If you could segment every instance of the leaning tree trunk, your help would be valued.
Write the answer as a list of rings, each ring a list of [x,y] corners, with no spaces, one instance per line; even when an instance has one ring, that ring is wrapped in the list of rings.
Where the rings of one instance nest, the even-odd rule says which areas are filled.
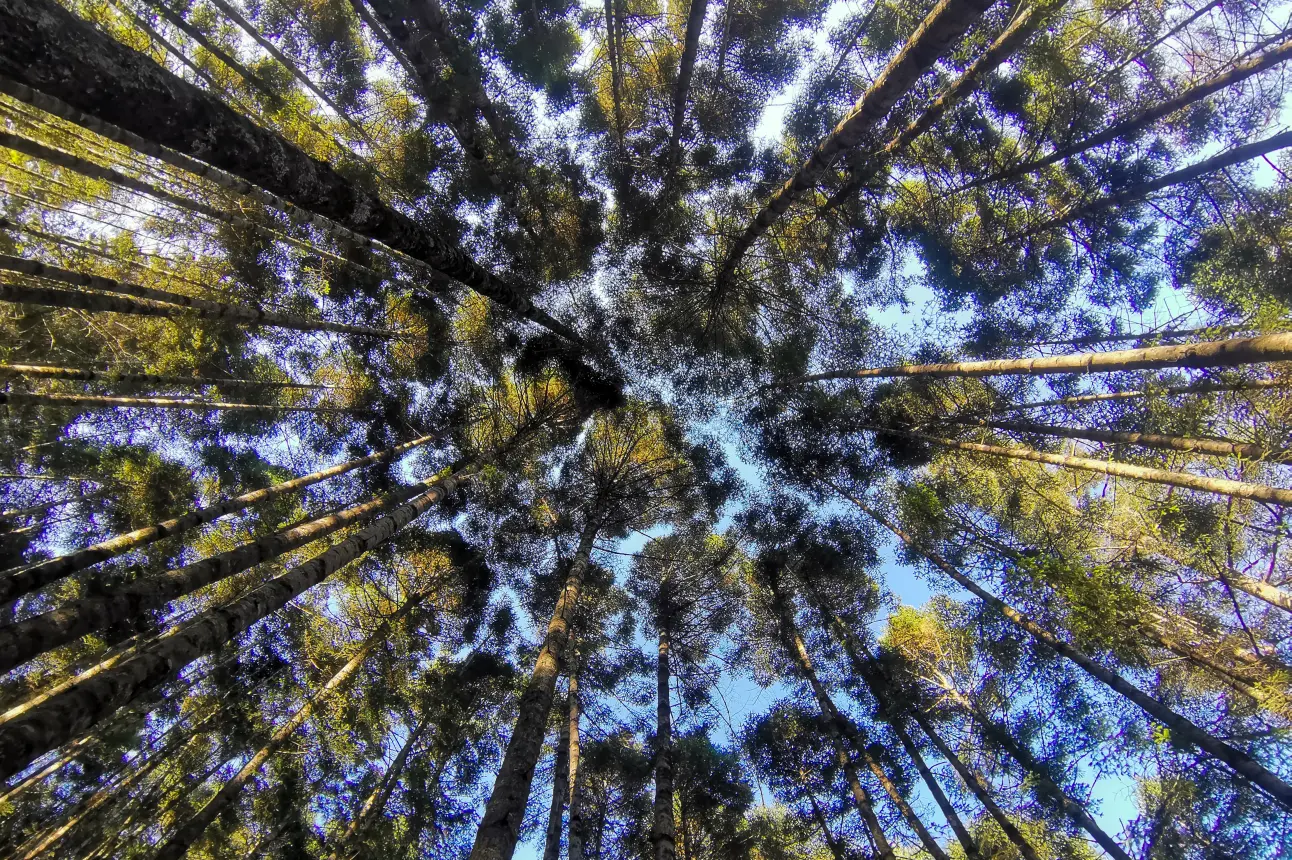
[[[559,860],[563,816],[570,797],[570,723],[568,716],[560,720],[555,757],[552,794],[545,836],[543,860]]]
[[[895,104],[915,83],[978,19],[991,4],[990,0],[939,0],[897,55],[853,107],[784,185],[773,194],[729,249],[718,271],[717,281],[724,283],[732,278],[741,260],[757,239],[769,229],[800,195],[816,187],[829,169],[844,152],[861,144],[876,124],[889,114]]]
[[[32,406],[56,408],[127,408],[150,409],[179,409],[203,411],[291,412],[317,414],[366,414],[366,410],[334,407],[301,407],[205,400],[190,398],[126,397],[122,396],[43,394],[20,392],[0,392],[0,405]]]
[[[848,856],[839,840],[829,827],[829,823],[814,794],[809,791],[809,797],[814,819],[818,826],[834,860],[848,860]],[[805,771],[800,771],[800,779],[806,785],[808,781],[808,776]]]
[[[561,659],[569,640],[571,623],[577,607],[593,545],[599,530],[598,522],[590,517],[583,530],[577,550],[566,575],[565,586],[558,600],[530,679],[518,702],[518,715],[507,749],[481,820],[469,860],[510,860],[518,840],[520,827],[528,801],[535,769],[542,750],[544,731],[552,705]]]
[[[1132,445],[1172,451],[1257,460],[1273,459],[1281,462],[1292,456],[1292,452],[1280,450],[1273,451],[1263,446],[1214,438],[1197,438],[1131,431],[1112,431],[1095,428],[1058,426],[1031,422],[988,420],[955,419],[953,423],[992,428],[1008,432],[1039,435],[1112,444]]]
[[[97,275],[89,275],[34,261],[0,254],[0,269],[110,294],[71,292],[64,290],[5,284],[0,287],[0,300],[93,311],[158,316],[174,319],[188,315],[206,319],[218,319],[240,324],[257,325],[303,331],[323,331],[386,338],[404,338],[401,332],[364,326],[335,323],[264,310],[249,306],[228,304],[129,283]]]
[[[1163,395],[1198,394],[1225,392],[1237,392],[1287,388],[1292,386],[1292,380],[1249,380],[1241,383],[1229,383],[1203,382],[1192,385],[1167,387],[1161,391]],[[1151,397],[1151,392],[1139,390],[1080,395],[1025,403],[1002,407],[994,412],[1011,412],[1043,407],[1083,405],[1093,403]]]
[[[673,102],[672,125],[669,144],[669,169],[670,177],[675,173],[680,162],[681,152],[681,138],[689,92],[707,8],[708,0],[691,0],[689,9],[682,53],[679,64]]]
[[[855,763],[846,750],[841,716],[816,674],[810,657],[794,623],[792,612],[779,588],[772,588],[772,595],[781,628],[783,643],[792,656],[816,697],[824,725],[834,748],[836,758],[849,784],[856,807],[874,843],[877,857],[895,860],[895,855],[874,812],[870,797],[860,782]]]
[[[957,362],[953,363],[834,370],[794,378],[776,385],[790,385],[834,379],[909,377],[981,377],[1003,375],[1050,375],[1088,373],[1105,373],[1164,368],[1218,368],[1292,360],[1292,332],[1190,344],[1029,358]]]
[[[162,846],[154,856],[154,860],[180,860],[196,842],[216,818],[237,799],[243,789],[265,764],[295,733],[320,705],[345,684],[374,649],[385,642],[391,632],[433,589],[427,589],[409,596],[395,613],[383,621],[364,642],[356,653],[333,676],[272,734],[268,742],[195,814],[183,824]]]
[[[282,100],[276,91],[262,78],[246,68],[243,64],[214,42],[181,15],[168,7],[165,0],[147,0],[149,6],[154,9],[171,24],[183,32],[205,50],[272,101],[280,104]]]
[[[1284,806],[1292,810],[1292,787],[1247,754],[1216,738],[1065,642],[984,589],[976,582],[963,574],[933,550],[921,546],[891,521],[859,500],[841,491],[844,496],[899,538],[908,547],[916,551],[949,577],[1038,640],[1075,664],[1093,678],[1138,706],[1152,718],[1165,726],[1183,742],[1195,746],[1226,764],[1242,778],[1262,788]]]
[[[1133,136],[1153,123],[1224,88],[1231,86],[1292,58],[1292,39],[1269,51],[1235,66],[1228,71],[1186,89],[1175,96],[1140,112],[1089,137],[1057,149],[1045,156],[1031,160],[964,185],[962,190],[978,187],[1028,174],[1065,159],[1118,139]]]
[[[155,142],[206,161],[291,202],[418,259],[525,318],[577,343],[579,334],[532,304],[526,294],[484,269],[455,244],[435,234],[297,148],[272,130],[264,129],[221,102],[217,97],[171,74],[149,58],[121,44],[50,0],[1,0],[0,5],[0,74]]]
[[[236,601],[205,611],[173,631],[163,635],[120,664],[70,688],[17,718],[0,725],[0,780],[20,771],[37,757],[77,736],[157,685],[169,679],[193,661],[220,648],[256,622],[274,612],[339,569],[387,540],[434,504],[455,492],[462,480],[451,475],[329,550],[265,583]]]
[[[1033,462],[1037,462],[1106,475],[1160,484],[1230,497],[1292,507],[1292,490],[1278,488],[1227,479],[1201,476],[1111,461],[1104,461],[1081,457],[1036,451],[1028,448],[1006,447],[948,439],[911,431],[881,428],[869,428],[878,432],[910,438],[926,440],[952,449]]]
[[[331,390],[334,386],[304,383],[271,381],[225,377],[213,377],[169,375],[38,365],[9,364],[0,366],[0,377],[29,377],[50,378],[89,382],[125,383],[167,387],[206,387],[223,386],[245,388]]]
[[[658,652],[656,677],[657,691],[657,717],[655,759],[654,764],[655,792],[653,804],[653,824],[651,837],[655,847],[655,860],[674,860],[676,853],[676,828],[674,816],[673,751],[670,684],[671,678],[670,656],[671,642],[670,631],[674,620],[668,578],[661,581],[656,614],[656,625],[658,629]]]
[[[246,493],[190,512],[179,517],[121,535],[95,545],[41,562],[0,573],[0,602],[7,602],[82,569],[257,504],[313,485],[364,466],[388,461],[436,439],[437,435],[425,435],[400,445],[300,477]]]
[[[0,672],[5,672],[52,649],[94,632],[140,617],[177,599],[311,543],[339,530],[368,520],[432,489],[440,479],[433,477],[331,514],[325,515],[171,571],[150,576],[87,598],[69,601],[55,609],[0,628]],[[460,470],[467,463],[459,463],[452,473],[460,476]]]

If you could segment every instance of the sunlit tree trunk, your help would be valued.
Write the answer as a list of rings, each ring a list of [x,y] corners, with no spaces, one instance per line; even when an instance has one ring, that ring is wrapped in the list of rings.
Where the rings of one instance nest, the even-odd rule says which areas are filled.
[[[1004,413],[1053,406],[1075,406],[1103,402],[1145,398],[1151,396],[1149,391],[1137,390],[1080,395],[1018,404],[1004,407],[995,411]],[[1292,381],[1282,380],[1250,380],[1240,383],[1227,383],[1203,382],[1192,385],[1167,387],[1160,392],[1165,395],[1196,394],[1255,391],[1292,387]]]
[[[202,31],[187,21],[184,17],[167,6],[165,0],[148,0],[148,5],[174,26],[183,32],[209,53],[273,101],[280,102],[281,98],[274,88],[206,36]]]
[[[580,728],[581,707],[578,689],[578,673],[576,665],[571,667],[568,706],[569,769],[569,807],[568,852],[569,860],[584,860],[587,831],[585,816],[586,796],[586,773],[580,766],[581,735]]]
[[[1008,432],[1042,435],[1110,444],[1125,444],[1174,451],[1253,460],[1274,459],[1282,461],[1290,455],[1285,451],[1272,451],[1260,445],[1210,438],[1198,438],[1130,431],[1112,431],[1095,428],[1059,426],[1020,421],[976,420],[965,419],[954,422],[976,426],[983,426]]]
[[[277,610],[342,567],[381,544],[430,507],[452,493],[467,479],[450,476],[325,552],[262,585],[233,602],[204,611],[190,621],[145,646],[140,652],[90,679],[78,683],[17,718],[0,725],[0,779],[15,774],[40,755],[67,742],[181,670],[192,661],[223,646],[260,619]]]
[[[565,585],[556,605],[529,681],[517,704],[518,716],[477,833],[469,860],[510,860],[516,845],[536,766],[542,751],[544,731],[551,709],[562,656],[570,639],[570,628],[582,588],[593,545],[599,530],[599,523],[590,516],[583,530],[578,547],[566,575]]]
[[[567,715],[561,719],[557,740],[553,773],[553,786],[545,837],[543,860],[559,860],[563,817],[570,795],[570,722]]]
[[[223,386],[253,389],[293,389],[326,390],[334,386],[284,381],[285,382],[235,378],[169,375],[40,365],[7,364],[0,366],[0,377],[38,377],[91,382],[124,383],[170,387],[202,387]]]

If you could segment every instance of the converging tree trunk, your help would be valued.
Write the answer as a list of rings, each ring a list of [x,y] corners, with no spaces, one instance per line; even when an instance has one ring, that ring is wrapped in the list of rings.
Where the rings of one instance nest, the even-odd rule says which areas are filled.
[[[41,394],[21,392],[0,392],[0,405],[33,406],[56,408],[125,408],[148,409],[177,409],[201,411],[292,412],[318,414],[365,414],[365,410],[360,409],[316,406],[308,407],[218,401],[189,398],[130,397],[118,396],[55,394]]]
[[[587,830],[584,814],[586,787],[586,772],[580,765],[581,736],[580,731],[581,705],[578,689],[578,662],[576,653],[569,675],[568,714],[569,757],[569,793],[568,860],[584,860]]]
[[[574,557],[566,574],[565,585],[556,605],[529,681],[518,702],[518,716],[478,830],[469,860],[510,860],[519,837],[519,829],[529,797],[535,769],[542,750],[544,730],[552,705],[561,659],[570,638],[570,629],[599,525],[590,512]]]
[[[238,378],[169,375],[37,365],[9,364],[0,366],[0,377],[38,377],[90,382],[127,383],[171,387],[201,387],[224,386],[243,388],[328,390],[334,386],[285,381],[281,382]]]
[[[666,575],[660,584],[655,621],[658,633],[656,684],[657,704],[656,740],[654,766],[655,788],[652,835],[655,849],[655,860],[674,860],[676,853],[676,829],[674,817],[673,752],[671,709],[671,670],[670,663],[671,631],[674,619],[674,612],[671,599],[671,583]]]
[[[707,8],[708,0],[691,0],[688,15],[682,53],[679,63],[673,101],[672,123],[669,145],[670,174],[675,173],[679,165],[681,156],[681,139],[690,87]]]
[[[1192,385],[1167,387],[1161,390],[1162,395],[1201,394],[1231,392],[1257,391],[1292,387],[1292,381],[1282,380],[1250,380],[1240,383],[1201,382]],[[1140,390],[1079,395],[1040,401],[1035,401],[1001,407],[995,412],[1011,412],[1053,406],[1071,406],[1102,402],[1146,398],[1152,396],[1152,392]]]
[[[0,725],[0,779],[18,772],[38,756],[65,743],[168,678],[199,657],[214,651],[256,622],[274,612],[339,569],[387,540],[426,510],[458,489],[463,480],[451,475],[327,551],[273,579],[231,603],[206,610],[188,622],[162,636],[116,666],[71,687],[15,719]]]
[[[557,739],[553,772],[553,785],[544,845],[543,860],[559,860],[563,819],[564,814],[570,799],[570,723],[567,704],[567,712],[561,716]]]
[[[1042,435],[1112,444],[1132,445],[1165,450],[1258,460],[1270,459],[1281,461],[1288,458],[1292,452],[1271,450],[1263,446],[1214,438],[1197,438],[1131,431],[1112,431],[1095,428],[1059,426],[1020,421],[955,419],[954,423],[986,427],[1009,432]]]

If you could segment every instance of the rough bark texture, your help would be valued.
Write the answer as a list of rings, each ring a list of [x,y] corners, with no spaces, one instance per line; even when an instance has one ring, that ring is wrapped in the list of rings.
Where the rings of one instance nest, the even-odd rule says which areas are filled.
[[[410,596],[393,615],[385,619],[364,642],[356,653],[315,693],[280,726],[274,731],[269,740],[201,809],[179,827],[154,856],[154,860],[180,860],[197,841],[220,813],[236,800],[245,786],[313,713],[320,703],[326,700],[350,679],[370,653],[387,639],[393,627],[412,611],[427,595],[429,591],[422,591]]]
[[[54,648],[96,631],[139,617],[174,600],[320,539],[340,529],[367,521],[407,500],[426,492],[437,482],[432,478],[334,513],[311,520],[174,570],[145,577],[105,593],[66,602],[55,609],[0,628],[0,672],[4,672]]]
[[[1219,478],[1213,478],[1134,465],[1037,451],[1025,448],[997,446],[936,437],[912,431],[896,430],[885,430],[881,432],[929,441],[953,449],[1053,465],[1101,474],[1161,484],[1226,496],[1286,506],[1292,505],[1292,490]]]
[[[1230,767],[1239,775],[1265,790],[1283,806],[1292,810],[1292,787],[1245,753],[1216,738],[1082,653],[984,589],[976,582],[963,574],[934,551],[924,548],[888,519],[853,497],[847,496],[851,501],[944,573],[1038,640],[1077,665],[1093,678],[1140,707],[1145,713],[1168,728],[1181,742],[1197,747]],[[1119,848],[1118,857],[1130,860]]]
[[[1272,451],[1260,445],[1210,438],[1197,438],[1130,431],[1112,431],[1094,428],[1057,426],[1031,422],[990,420],[959,420],[954,422],[1018,433],[1042,435],[1112,444],[1123,444],[1189,453],[1195,453],[1226,457],[1238,457],[1251,460],[1274,459],[1282,460],[1290,456],[1288,451]]]
[[[105,277],[80,273],[30,260],[0,254],[0,269],[89,289],[147,300],[134,310],[136,303],[129,299],[78,292],[65,296],[69,292],[5,284],[0,295],[2,300],[90,310],[160,316],[175,318],[187,312],[203,318],[305,331],[326,331],[384,338],[401,337],[402,333],[384,329],[316,320],[263,310],[251,306],[227,304],[128,283]],[[100,301],[96,304],[76,303],[76,296]],[[102,303],[102,299],[112,299],[111,307]]]
[[[688,16],[682,55],[679,64],[673,103],[672,126],[669,145],[670,172],[676,171],[681,159],[681,138],[689,92],[707,8],[708,0],[691,0]]]
[[[845,151],[859,146],[877,123],[887,116],[899,98],[906,94],[921,75],[942,57],[991,4],[991,0],[940,0],[899,52],[856,104],[825,139],[819,143],[809,158],[780,189],[773,194],[728,251],[716,278],[721,283],[731,278],[744,255],[758,238],[786,211],[799,195],[816,187],[825,173]]]
[[[593,520],[583,530],[578,548],[566,576],[565,586],[558,600],[530,679],[517,704],[518,716],[510,740],[482,818],[469,860],[510,860],[516,845],[535,770],[541,753],[544,731],[552,705],[561,659],[570,638],[570,629],[598,528]]]
[[[170,633],[160,637],[117,666],[73,686],[16,719],[0,724],[0,779],[22,770],[35,758],[75,737],[155,686],[166,681],[192,661],[223,646],[260,619],[272,613],[358,557],[381,544],[438,501],[453,493],[464,479],[451,476],[441,480],[427,492],[407,502],[325,552],[262,585],[238,600],[206,611]]]
[[[834,379],[877,378],[914,376],[944,377],[981,377],[1001,375],[1050,375],[1076,373],[1102,373],[1182,367],[1189,368],[1229,367],[1292,360],[1292,334],[1280,334],[1190,344],[1030,358],[837,370],[794,378],[783,385]]]
[[[288,493],[297,491],[364,466],[388,461],[438,438],[434,435],[426,435],[398,446],[265,488],[249,492],[190,512],[179,517],[136,530],[71,553],[31,565],[6,571],[0,578],[0,602],[8,602],[69,574],[135,549]]]
[[[671,643],[669,630],[672,614],[667,595],[668,589],[665,583],[661,588],[660,605],[656,621],[659,630],[657,668],[657,717],[655,759],[654,763],[655,793],[653,803],[654,814],[652,832],[656,860],[674,860],[676,853],[676,829],[674,817],[674,800],[672,732],[670,684],[671,679],[670,658]]]
[[[1118,139],[1132,137],[1152,123],[1210,95],[1292,58],[1292,39],[1269,51],[1235,66],[1228,71],[1182,91],[1177,95],[1111,126],[1103,131],[1077,142],[1059,148],[1047,155],[1015,166],[967,184],[965,188],[974,188],[1031,173],[1062,160]]]
[[[267,381],[226,377],[210,377],[151,374],[38,365],[9,364],[0,366],[0,377],[27,377],[50,378],[90,382],[125,383],[171,387],[195,387],[224,386],[267,389],[284,388],[319,390],[333,388],[325,385],[290,382]]]
[[[172,75],[150,59],[127,48],[49,0],[1,0],[0,5],[0,74],[155,142],[218,167],[361,234],[406,253],[524,317],[576,342],[580,339],[574,331],[533,305],[526,295],[480,266],[453,242],[437,236],[297,148],[272,131],[261,128],[208,93]]]

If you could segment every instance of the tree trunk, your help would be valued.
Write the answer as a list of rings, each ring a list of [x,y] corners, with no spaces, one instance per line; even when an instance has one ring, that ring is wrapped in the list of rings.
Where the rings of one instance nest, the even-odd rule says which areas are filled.
[[[268,500],[296,491],[371,464],[387,462],[429,442],[435,441],[440,437],[432,434],[420,437],[392,448],[261,489],[256,490],[195,510],[176,518],[130,532],[80,550],[44,561],[0,573],[0,601],[5,603],[77,571]]]
[[[1292,505],[1292,490],[1278,488],[1220,478],[1214,478],[1133,465],[1112,461],[1104,461],[1074,456],[1041,452],[1026,448],[1004,447],[942,438],[911,431],[877,428],[870,428],[879,432],[929,441],[952,449],[1060,466],[1067,468],[1171,486],[1230,497],[1286,506]]]
[[[990,74],[1018,50],[1028,38],[1059,9],[1065,0],[1052,0],[1048,3],[1027,6],[1018,13],[1007,27],[965,71],[958,79],[944,89],[927,108],[896,135],[873,157],[866,160],[863,168],[855,172],[848,180],[824,205],[823,209],[827,211],[836,207],[861,188],[884,168],[894,156],[931,128],[951,108],[968,96],[982,79]]]
[[[1137,349],[1016,359],[1004,359],[936,364],[838,370],[798,377],[779,384],[786,385],[836,379],[906,377],[981,377],[1003,375],[1048,375],[1082,373],[1108,373],[1135,370],[1170,368],[1214,368],[1287,361],[1292,360],[1292,332],[1271,335],[1180,345],[1149,347]]]
[[[313,713],[320,703],[326,700],[348,681],[374,649],[385,642],[391,632],[433,589],[429,589],[409,596],[393,615],[385,619],[364,642],[356,653],[313,695],[289,718],[273,732],[268,742],[195,814],[178,828],[154,855],[154,860],[180,860],[196,842],[218,815],[236,801],[241,792],[265,764],[295,733]],[[410,734],[410,740],[399,755],[406,755],[413,739]]]
[[[690,86],[707,8],[708,0],[691,0],[688,16],[682,55],[679,62],[673,105],[672,126],[669,145],[669,168],[670,176],[676,172],[681,159],[681,137]]]
[[[561,720],[555,752],[552,796],[545,836],[543,860],[559,860],[563,817],[570,795],[570,722],[567,716]]]
[[[842,153],[861,144],[874,126],[889,114],[896,102],[908,92],[921,75],[944,55],[978,19],[991,3],[987,0],[939,0],[897,55],[853,107],[784,185],[772,195],[728,251],[716,277],[720,284],[732,278],[741,260],[757,239],[768,230],[801,194],[815,188]]]
[[[367,414],[365,410],[331,407],[300,407],[204,400],[192,398],[126,397],[90,395],[41,394],[22,392],[0,392],[0,405],[31,406],[55,408],[130,408],[153,409],[183,409],[203,411],[293,412],[319,414]]]
[[[318,540],[336,531],[368,520],[431,489],[438,481],[433,477],[335,513],[319,517],[177,569],[150,576],[87,598],[69,601],[55,609],[0,628],[0,672],[5,672],[52,649],[88,634],[139,617],[172,601]]]
[[[1220,577],[1222,582],[1240,590],[1270,605],[1288,612],[1292,613],[1292,595],[1283,590],[1264,581],[1247,575],[1237,570],[1230,568]]]
[[[966,184],[960,190],[978,187],[1028,174],[1065,159],[1119,139],[1131,137],[1158,120],[1178,111],[1212,94],[1286,61],[1292,58],[1292,39],[1267,52],[1235,66],[1228,71],[1186,89],[1177,95],[1111,126],[1104,130],[1080,141],[1058,148],[1048,155],[1026,162]]]
[[[1036,235],[1067,224],[1083,216],[1122,204],[1138,201],[1159,190],[1192,181],[1234,165],[1292,146],[1292,130],[1262,140],[1235,147],[1191,166],[1177,170],[1151,181],[1139,184],[1090,200],[1072,204],[1051,218],[1008,238],[1002,243],[1011,245]]]
[[[578,334],[534,305],[525,294],[477,264],[460,247],[431,232],[283,139],[278,133],[260,127],[210,94],[172,75],[149,58],[121,44],[50,0],[1,0],[0,5],[0,75],[44,92],[155,142],[208,162],[307,209],[418,259],[512,311],[578,344]]]
[[[96,275],[87,275],[34,261],[0,254],[0,269],[112,294],[104,295],[8,284],[0,285],[0,300],[102,312],[109,311],[120,313],[178,318],[187,313],[203,319],[220,319],[235,323],[283,328],[302,331],[324,331],[384,338],[404,338],[404,334],[391,330],[323,321],[263,310],[251,306],[227,304],[128,283]]]
[[[504,757],[483,815],[470,856],[470,860],[510,860],[516,845],[536,766],[541,753],[544,731],[552,705],[561,659],[570,638],[570,627],[576,609],[593,545],[599,529],[596,520],[589,519],[583,530],[578,548],[566,576],[565,586],[558,600],[530,679],[518,703],[518,716]]]
[[[958,424],[987,427],[1008,432],[1042,435],[1112,444],[1124,444],[1166,450],[1254,460],[1270,459],[1281,462],[1289,458],[1292,452],[1280,450],[1272,451],[1263,446],[1214,438],[1195,438],[1161,434],[1126,431],[1111,431],[1094,428],[1069,427],[1019,421],[952,419]]]
[[[584,809],[586,798],[586,773],[580,766],[580,737],[579,722],[581,714],[577,680],[577,659],[572,662],[570,676],[568,725],[569,741],[569,797],[568,860],[585,860],[586,824],[584,818]]]
[[[772,595],[781,628],[783,643],[811,688],[817,701],[822,719],[835,751],[836,758],[848,781],[856,807],[875,846],[876,856],[888,860],[896,860],[896,856],[883,831],[875,814],[868,794],[860,782],[855,764],[845,748],[841,715],[818,678],[807,650],[798,633],[791,609],[779,588],[773,587]]]
[[[611,72],[613,116],[611,120],[620,155],[624,155],[624,123],[621,98],[621,71],[618,40],[619,23],[613,0],[605,0],[605,17],[607,32],[607,53]]]
[[[890,724],[907,754],[914,764],[956,836],[969,860],[979,860],[981,856],[977,845],[924,759],[915,742],[898,717]],[[1025,841],[1019,848],[1025,860],[1041,860]],[[1003,827],[1013,828],[1012,822],[1006,821]],[[1007,837],[1010,829],[1005,829]],[[871,687],[873,693],[875,688]]]
[[[326,385],[218,377],[167,375],[36,365],[9,364],[0,366],[0,377],[39,377],[90,382],[125,383],[167,387],[201,387],[224,386],[269,389],[295,389],[328,390],[336,387]]]
[[[655,860],[674,860],[676,853],[676,829],[674,817],[673,750],[670,683],[671,679],[670,659],[672,612],[667,579],[662,584],[656,616],[656,623],[659,631],[657,669],[657,719],[654,769],[655,787],[652,839],[655,849]]]
[[[166,5],[166,0],[147,0],[149,6],[154,9],[171,24],[183,32],[200,46],[275,103],[281,103],[282,99],[269,84],[248,69],[240,62],[209,38],[204,33]]]
[[[834,860],[847,860],[847,855],[841,843],[831,830],[828,822],[814,794],[808,793],[814,819],[820,829]],[[807,784],[807,774],[800,771],[800,776],[803,782]]]
[[[1220,392],[1237,392],[1287,388],[1292,386],[1292,381],[1275,379],[1277,380],[1251,380],[1240,383],[1203,382],[1192,385],[1168,387],[1162,390],[1163,395],[1200,394]],[[1001,412],[1010,412],[1042,407],[1082,405],[1091,403],[1150,397],[1150,392],[1138,390],[1080,395],[1041,401],[1037,401],[1008,406],[994,411]]]
[[[76,684],[19,717],[0,726],[0,778],[5,778],[23,769],[38,756],[63,744],[178,672],[194,660],[221,647],[262,618],[274,612],[339,569],[384,542],[434,504],[448,496],[469,479],[451,475],[327,551],[273,579],[235,601],[208,610],[144,647],[138,654],[88,680]]]
[[[917,551],[941,571],[1038,640],[1077,665],[1093,678],[1137,705],[1148,715],[1165,726],[1184,743],[1195,746],[1226,764],[1238,775],[1263,789],[1285,807],[1292,809],[1292,787],[1249,756],[1206,732],[1057,637],[978,585],[975,581],[964,575],[934,551],[922,547],[892,522],[857,499],[840,491],[858,507],[894,534],[907,546]]]

